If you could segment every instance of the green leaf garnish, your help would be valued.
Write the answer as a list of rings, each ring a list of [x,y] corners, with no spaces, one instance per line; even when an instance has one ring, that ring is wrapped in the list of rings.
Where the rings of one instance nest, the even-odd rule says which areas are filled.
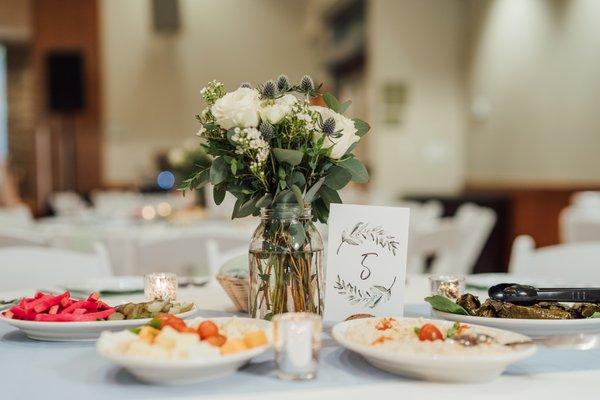
[[[447,338],[451,338],[458,332],[460,328],[460,324],[459,322],[455,322],[447,331],[446,336]]]
[[[598,311],[594,312],[590,317],[589,315],[588,319],[593,318],[600,318],[600,312],[596,312]]]
[[[424,300],[427,302],[436,310],[449,313],[463,315],[469,315],[469,313],[461,306],[443,296],[437,295],[426,297]]]

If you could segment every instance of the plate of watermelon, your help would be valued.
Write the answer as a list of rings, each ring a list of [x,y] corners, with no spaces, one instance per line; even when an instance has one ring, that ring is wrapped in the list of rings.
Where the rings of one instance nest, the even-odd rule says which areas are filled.
[[[102,331],[116,331],[140,326],[148,322],[156,315],[163,313],[170,313],[182,318],[190,317],[196,314],[198,310],[193,304],[183,304],[159,301],[144,303],[131,303],[115,306],[111,306],[100,299],[97,293],[90,294],[87,298],[79,299],[71,297],[70,292],[66,291],[60,294],[37,292],[33,297],[23,297],[13,306],[7,310],[0,313],[0,321],[16,327],[31,339],[47,341],[86,341],[98,339]]]

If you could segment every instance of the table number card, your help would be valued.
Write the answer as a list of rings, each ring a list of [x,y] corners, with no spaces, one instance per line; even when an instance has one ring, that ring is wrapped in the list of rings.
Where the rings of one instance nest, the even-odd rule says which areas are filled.
[[[371,314],[377,316],[402,316],[406,268],[409,215],[409,209],[405,208],[336,204],[331,204],[329,220],[328,252],[327,256],[325,302],[325,321],[340,321],[354,314]]]

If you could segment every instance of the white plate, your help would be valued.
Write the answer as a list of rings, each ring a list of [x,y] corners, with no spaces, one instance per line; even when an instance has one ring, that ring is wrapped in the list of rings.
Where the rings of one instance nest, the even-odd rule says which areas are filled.
[[[128,320],[104,321],[74,322],[46,322],[9,319],[0,314],[0,322],[6,323],[19,329],[27,336],[32,339],[44,341],[89,341],[96,340],[100,335],[102,331],[118,331],[143,325],[149,322],[151,318]],[[192,309],[184,313],[176,314],[179,318],[188,318],[194,316],[199,311],[195,305]]]
[[[469,324],[477,324],[517,332],[535,338],[541,338],[553,336],[563,336],[585,334],[600,334],[600,318],[586,319],[558,320],[526,319],[493,318],[485,317],[470,316],[441,312],[432,308],[432,316],[438,318],[453,321],[463,322]]]
[[[504,353],[475,355],[475,354],[432,354],[401,352],[394,353],[356,343],[346,339],[346,333],[348,328],[354,325],[363,323],[366,319],[359,319],[339,323],[334,326],[332,333],[336,341],[344,347],[361,355],[372,365],[383,370],[396,374],[418,379],[449,382],[479,382],[492,380],[499,376],[509,365],[532,355],[536,350],[536,345],[516,347],[513,351]],[[502,336],[502,340],[509,342],[514,341],[529,340],[526,336],[506,331],[478,326],[478,330],[494,336]],[[416,325],[420,325],[424,322],[430,322],[447,329],[451,326],[451,322],[436,320],[427,320],[415,318],[396,318],[400,320],[412,322]]]
[[[86,292],[84,293],[99,292],[124,293],[144,290],[144,281],[142,276],[114,276],[112,277],[95,278],[83,282],[79,281],[66,282],[57,286],[67,290],[77,292]]]
[[[100,355],[121,366],[142,381],[157,384],[173,385],[186,384],[218,378],[231,374],[254,358],[267,350],[271,344],[241,352],[216,358],[203,358],[183,360],[160,360],[140,357],[121,355],[113,353],[111,348],[101,348],[100,341],[97,345],[97,350]],[[271,323],[267,321],[248,318],[238,318],[240,322],[259,326],[266,331],[270,343],[272,344]],[[208,318],[212,321],[219,323],[225,322],[231,318]]]

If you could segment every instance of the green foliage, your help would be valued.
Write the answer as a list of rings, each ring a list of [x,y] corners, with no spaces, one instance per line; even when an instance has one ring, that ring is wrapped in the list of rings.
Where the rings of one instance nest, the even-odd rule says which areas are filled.
[[[368,182],[369,178],[368,172],[364,166],[361,162],[354,158],[349,158],[345,160],[338,163],[338,166],[350,173],[352,181],[359,183],[364,183]]]
[[[277,161],[282,163],[286,163],[292,166],[295,166],[301,163],[304,153],[299,150],[284,149],[278,148],[272,148],[272,152]]]

